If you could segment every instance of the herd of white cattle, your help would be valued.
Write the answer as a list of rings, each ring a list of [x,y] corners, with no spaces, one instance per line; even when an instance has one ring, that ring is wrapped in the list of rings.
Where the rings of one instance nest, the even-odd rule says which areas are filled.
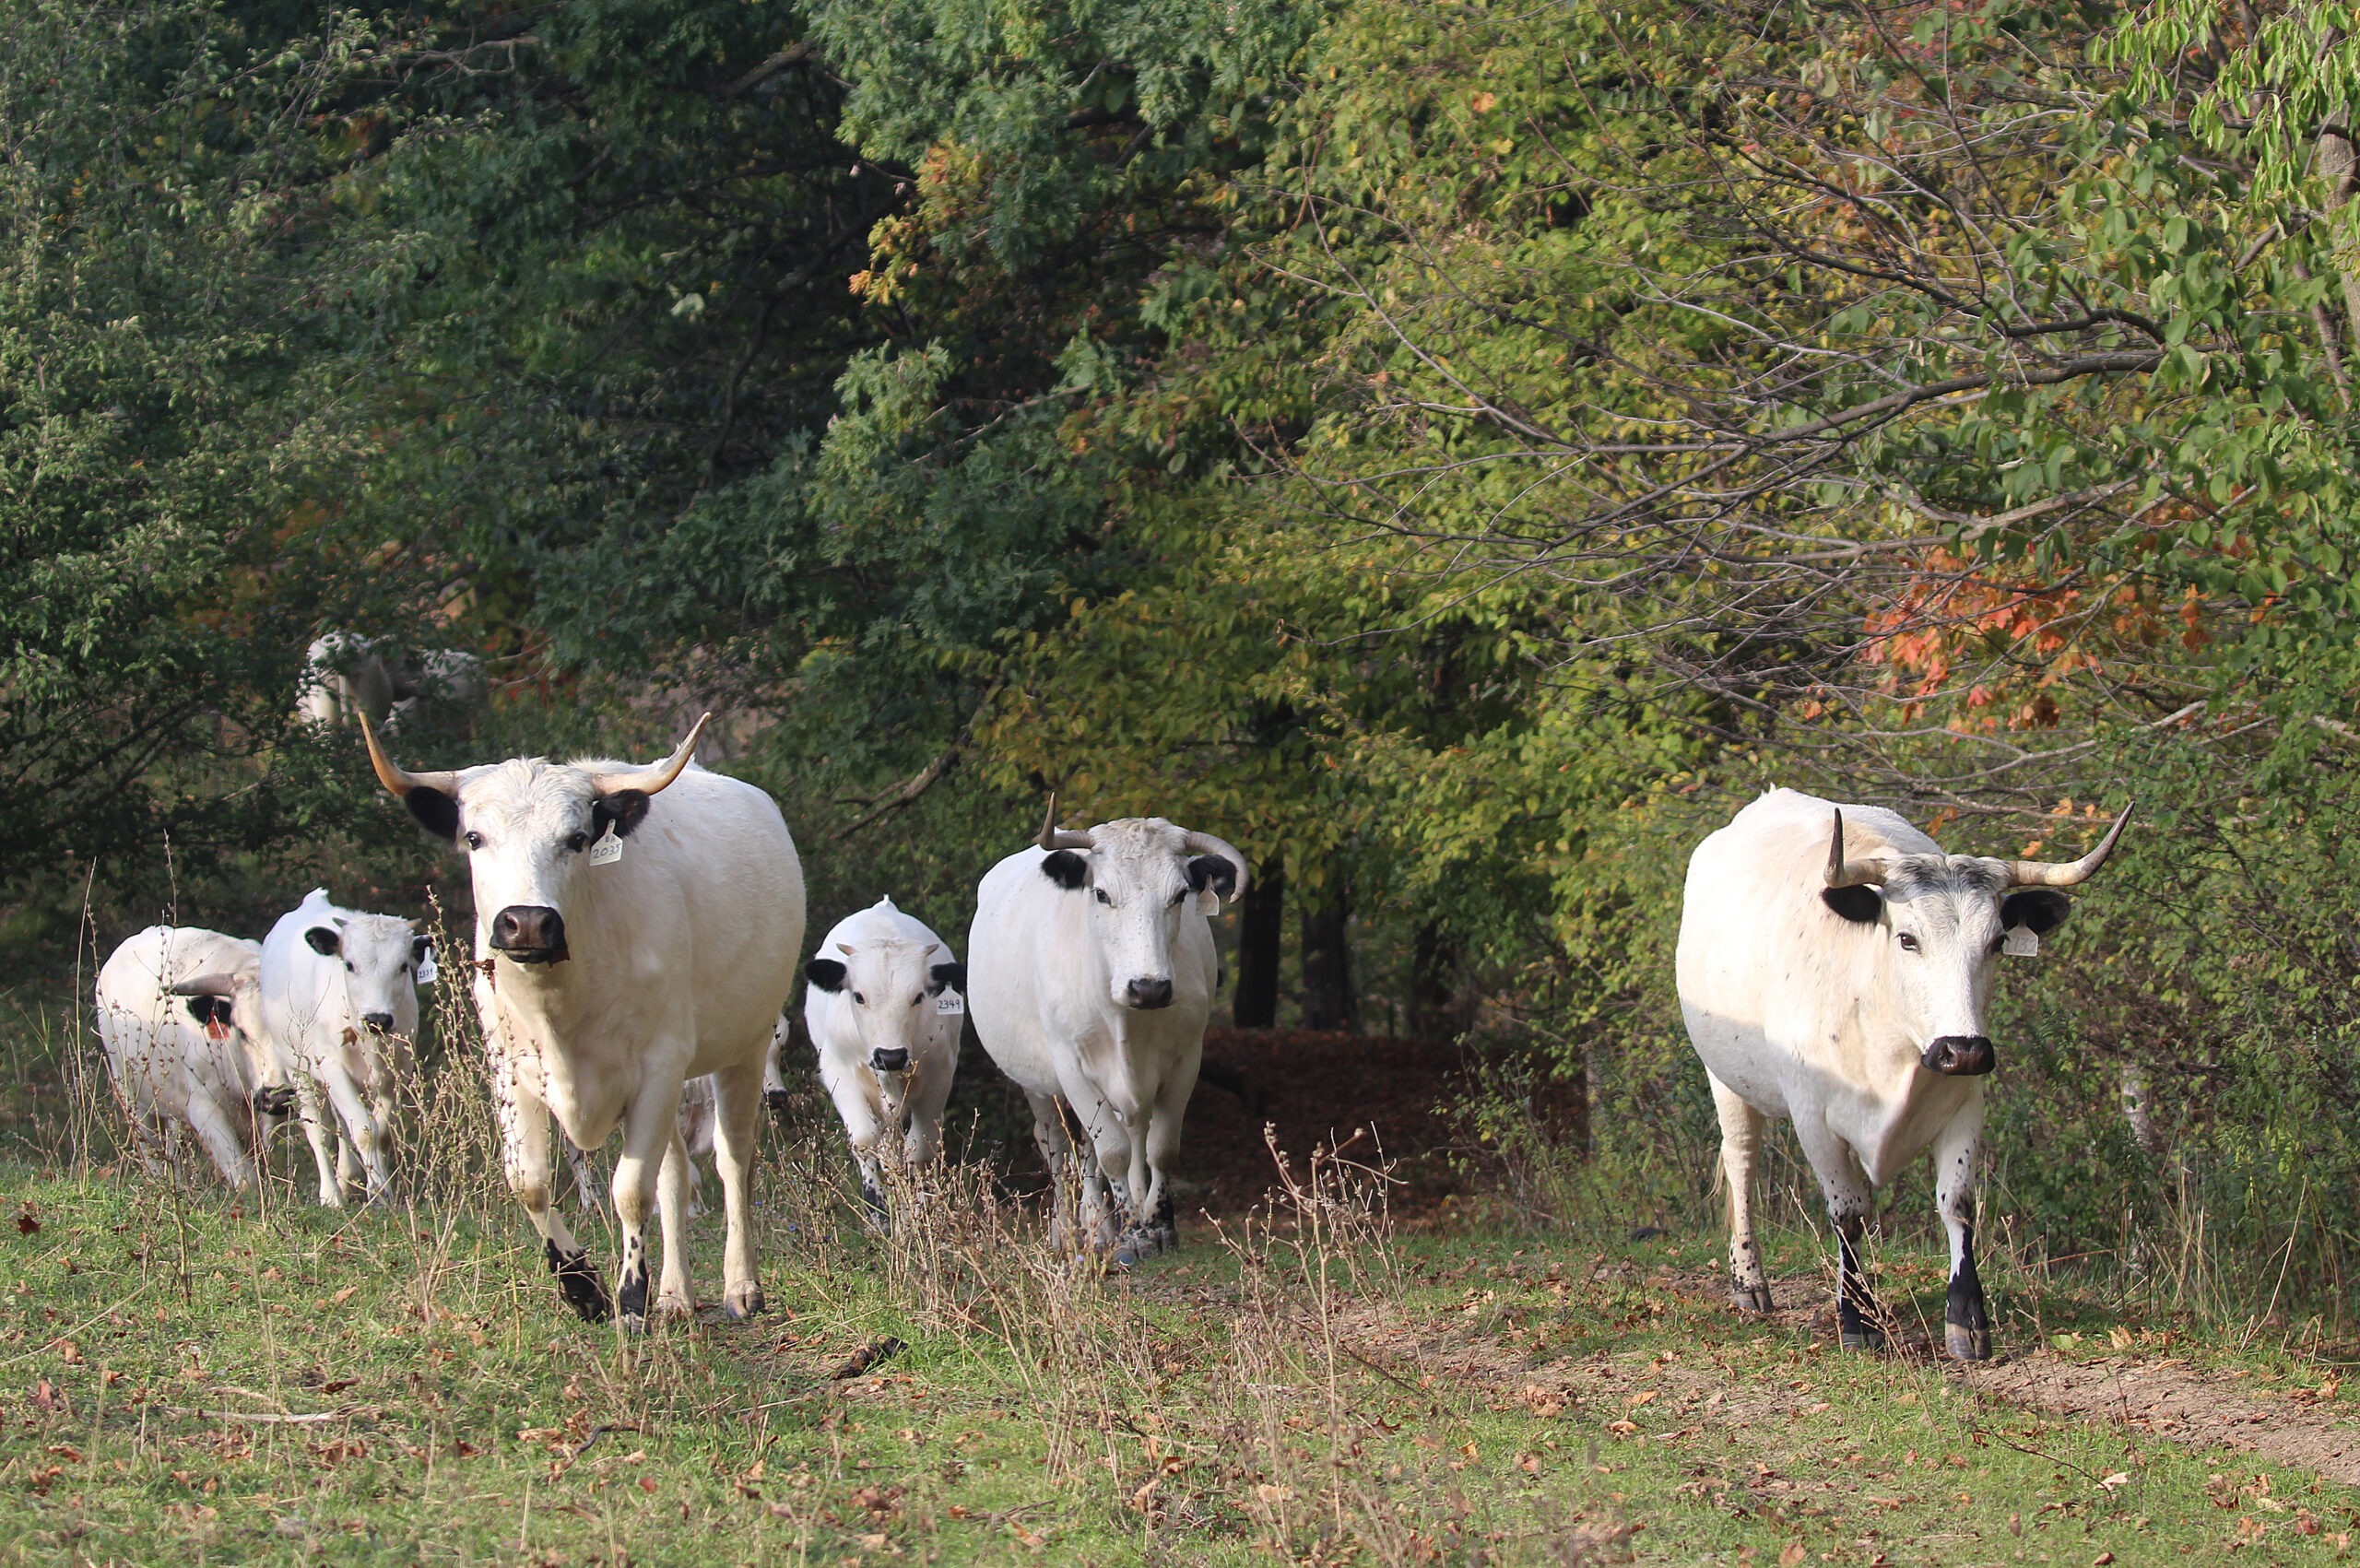
[[[757,787],[693,764],[703,720],[657,765],[521,758],[455,771],[413,773],[387,758],[366,709],[356,712],[377,777],[422,826],[466,855],[478,914],[467,979],[485,1041],[509,1184],[533,1221],[564,1300],[592,1321],[693,1312],[685,1232],[700,1154],[713,1158],[726,1222],[721,1306],[741,1318],[761,1307],[746,1193],[761,1110],[784,1095],[785,1011],[802,956],[806,892],[795,843],[774,801]],[[1152,818],[1060,831],[1053,809],[1037,840],[984,877],[965,964],[941,936],[884,899],[836,924],[804,967],[806,1025],[878,1223],[888,1219],[879,1160],[934,1161],[968,1016],[985,1051],[1025,1091],[1044,1159],[1079,1191],[1080,1244],[1130,1260],[1176,1242],[1168,1174],[1199,1065],[1218,970],[1210,916],[1247,885],[1245,857],[1223,841]],[[124,940],[99,973],[95,1016],[114,1086],[144,1158],[159,1167],[191,1135],[232,1187],[253,1186],[269,1118],[292,1114],[313,1149],[322,1205],[384,1195],[395,1087],[419,1032],[419,988],[436,977],[429,939],[414,920],[338,907],[321,889],[280,918],[260,944],[206,930],[153,926]],[[585,1187],[580,1155],[622,1135],[608,1194],[623,1244],[614,1299],[552,1199],[551,1123],[560,1129]],[[665,1248],[652,1303],[644,1224],[659,1214]]]
[[[802,868],[777,805],[758,787],[693,765],[702,719],[663,763],[514,759],[457,771],[411,773],[388,760],[372,723],[391,712],[372,689],[331,715],[358,717],[377,777],[422,826],[466,855],[478,914],[468,980],[487,1045],[510,1185],[531,1217],[563,1298],[584,1317],[643,1327],[651,1310],[644,1219],[658,1210],[666,1249],[653,1311],[694,1311],[684,1242],[698,1157],[713,1158],[726,1215],[722,1306],[738,1317],[761,1307],[746,1195],[760,1110],[785,1094],[780,1055],[806,919]],[[1788,1119],[1822,1187],[1838,1241],[1836,1313],[1843,1345],[1873,1350],[1884,1340],[1857,1252],[1876,1188],[1930,1149],[1952,1255],[1946,1348],[1963,1361],[1990,1354],[1972,1197],[1993,1046],[1986,1027],[1995,958],[2032,956],[2116,847],[2129,808],[2088,855],[2068,864],[1950,855],[1894,812],[1773,789],[1705,840],[1690,861],[1677,953],[1678,996],[1719,1111],[1736,1305],[1766,1313],[1772,1299],[1752,1220],[1751,1185],[1764,1119]],[[887,898],[838,922],[804,967],[806,1024],[877,1223],[888,1220],[879,1161],[934,1161],[967,1017],[988,1055],[1025,1094],[1050,1173],[1079,1189],[1080,1244],[1127,1261],[1176,1243],[1170,1180],[1219,974],[1210,915],[1246,888],[1247,861],[1224,841],[1154,818],[1059,830],[1053,805],[1035,843],[995,864],[980,880],[967,958]],[[385,1192],[388,1119],[434,959],[414,921],[339,908],[320,890],[281,918],[260,945],[210,931],[154,926],[124,940],[99,974],[96,1014],[117,1092],[150,1156],[191,1133],[234,1187],[255,1183],[257,1138],[270,1116],[295,1114],[313,1151],[323,1205]],[[608,1194],[623,1242],[616,1303],[552,1200],[551,1122],[587,1188],[580,1154],[622,1134]]]

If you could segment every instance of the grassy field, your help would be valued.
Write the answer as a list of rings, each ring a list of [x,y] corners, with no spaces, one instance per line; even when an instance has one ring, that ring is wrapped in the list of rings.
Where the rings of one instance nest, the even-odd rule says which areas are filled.
[[[1451,1562],[2158,1562],[2236,1552],[2285,1562],[2342,1554],[2355,1520],[2352,1490],[2292,1468],[2016,1409],[1925,1361],[1838,1356],[1806,1326],[1742,1322],[1711,1297],[1716,1242],[1705,1234],[1619,1244],[1504,1233],[1392,1235],[1342,1172],[1327,1172],[1261,1220],[1192,1227],[1182,1252],[1121,1277],[1071,1266],[1040,1243],[1032,1219],[960,1176],[891,1242],[867,1236],[819,1170],[769,1162],[761,1195],[769,1315],[671,1325],[636,1342],[564,1315],[520,1217],[502,1199],[336,1214],[284,1200],[241,1203],[116,1167],[80,1173],[19,1160],[0,1172],[6,1204],[0,1290],[0,1498],[10,1519],[0,1560],[45,1562],[754,1562],[859,1561]],[[2013,1293],[2002,1310],[2003,1346],[2150,1347],[2233,1369],[2259,1390],[2319,1389],[2318,1365],[2114,1322],[2094,1303]],[[1888,1260],[1893,1303],[1940,1321],[1939,1260]],[[714,1289],[715,1226],[699,1233],[700,1285]],[[1808,1270],[1807,1239],[1788,1237],[1785,1263]]]

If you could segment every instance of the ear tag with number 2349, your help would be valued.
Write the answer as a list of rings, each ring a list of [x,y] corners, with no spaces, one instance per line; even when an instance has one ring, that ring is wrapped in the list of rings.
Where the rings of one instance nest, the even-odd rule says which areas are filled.
[[[938,1016],[962,1015],[965,1010],[963,998],[957,991],[946,989],[938,996],[936,1010]]]
[[[609,822],[604,834],[588,850],[589,864],[598,866],[612,864],[620,860],[623,854],[623,843],[615,832],[613,824]]]
[[[2026,925],[2008,927],[2004,934],[2002,950],[2005,956],[2029,958],[2038,957],[2039,937],[2037,933]]]

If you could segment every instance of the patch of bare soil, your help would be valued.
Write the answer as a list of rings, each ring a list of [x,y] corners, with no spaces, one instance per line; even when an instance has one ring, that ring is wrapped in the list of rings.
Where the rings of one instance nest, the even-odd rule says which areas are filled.
[[[1185,1205],[1227,1215],[1253,1207],[1276,1182],[1264,1134],[1268,1123],[1299,1170],[1314,1147],[1333,1147],[1367,1129],[1353,1154],[1372,1159],[1380,1148],[1403,1183],[1391,1198],[1397,1215],[1433,1208],[1459,1186],[1450,1163],[1456,1129],[1439,1108],[1450,1095],[1460,1058],[1451,1047],[1408,1040],[1324,1032],[1211,1030],[1206,1034],[1203,1070],[1187,1112],[1181,1173],[1202,1190]]]

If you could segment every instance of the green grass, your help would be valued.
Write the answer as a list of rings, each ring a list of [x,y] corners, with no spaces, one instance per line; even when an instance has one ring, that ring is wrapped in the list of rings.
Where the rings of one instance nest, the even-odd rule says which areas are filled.
[[[1485,1232],[1384,1241],[1345,1206],[1307,1206],[1310,1226],[1214,1235],[1199,1222],[1181,1254],[1113,1280],[1066,1267],[1004,1207],[977,1219],[942,1205],[892,1244],[862,1235],[848,1213],[765,1161],[761,1241],[771,1314],[749,1325],[702,1320],[631,1341],[563,1313],[519,1210],[490,1193],[440,1215],[408,1208],[335,1215],[281,1198],[268,1211],[119,1171],[76,1179],[19,1160],[0,1179],[0,1562],[839,1562],[845,1560],[1263,1562],[1274,1548],[1298,1562],[1561,1563],[1596,1561],[2090,1563],[2327,1558],[2359,1520],[2351,1491],[2299,1473],[1986,1403],[1932,1367],[1836,1353],[1673,1290],[1717,1251],[1711,1236],[1621,1246]],[[2103,1304],[2063,1292],[2013,1303],[2001,1338],[2109,1332]],[[1886,1288],[1940,1321],[1940,1264],[1894,1260]],[[860,1348],[890,1336],[909,1346],[863,1376],[832,1377]],[[2318,1372],[2275,1352],[2242,1362],[2260,1383]],[[698,1280],[714,1291],[718,1223],[699,1226]],[[2227,1357],[2195,1335],[2173,1352]]]

